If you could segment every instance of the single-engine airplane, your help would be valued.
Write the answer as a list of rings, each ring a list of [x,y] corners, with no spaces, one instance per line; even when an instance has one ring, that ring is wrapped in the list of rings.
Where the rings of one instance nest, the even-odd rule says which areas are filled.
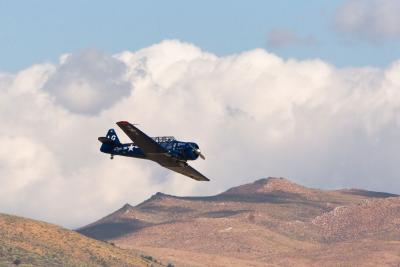
[[[209,181],[209,179],[193,168],[186,162],[189,160],[195,160],[199,157],[205,159],[197,144],[192,142],[184,142],[176,140],[173,136],[150,137],[144,133],[132,124],[126,121],[121,121],[116,123],[127,135],[131,139],[133,143],[121,144],[115,130],[110,128],[105,137],[99,137],[98,139],[102,144],[99,150],[104,153],[111,154],[111,160],[115,155],[152,160],[164,167],[199,181]]]

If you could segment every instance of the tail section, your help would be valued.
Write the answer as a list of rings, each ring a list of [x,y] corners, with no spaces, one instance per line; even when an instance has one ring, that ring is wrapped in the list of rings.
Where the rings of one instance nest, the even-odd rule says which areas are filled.
[[[121,144],[117,135],[118,134],[116,134],[114,129],[109,129],[109,131],[107,133],[106,138],[110,139],[112,141],[117,144]]]
[[[109,147],[113,147],[117,146],[121,144],[117,135],[114,129],[110,129],[107,133],[106,137],[99,137],[98,140],[103,144],[102,147],[103,148]],[[103,150],[102,148],[101,150]]]

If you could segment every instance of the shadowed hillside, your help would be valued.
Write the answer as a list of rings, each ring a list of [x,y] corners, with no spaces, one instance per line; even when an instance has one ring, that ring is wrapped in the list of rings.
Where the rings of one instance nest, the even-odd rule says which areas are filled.
[[[134,251],[124,250],[105,242],[91,239],[72,231],[50,224],[14,216],[0,214],[0,266],[107,266],[158,266],[155,263],[144,258]]]
[[[185,266],[220,266],[235,265],[250,266],[281,265],[300,266],[321,265],[336,266],[341,264],[370,266],[383,265],[389,266],[400,261],[400,197],[392,194],[353,189],[327,191],[303,187],[283,178],[260,179],[252,183],[232,188],[218,195],[206,197],[177,197],[158,193],[135,207],[127,204],[120,209],[96,222],[80,229],[78,231],[93,238],[111,240],[121,247],[138,249],[152,253],[157,257]]]

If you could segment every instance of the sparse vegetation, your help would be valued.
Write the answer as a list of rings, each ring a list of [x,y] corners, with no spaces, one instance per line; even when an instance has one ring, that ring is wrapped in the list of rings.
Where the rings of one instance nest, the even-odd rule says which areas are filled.
[[[265,266],[266,261],[272,265],[295,266],[308,266],[312,263],[317,266],[347,266],[382,265],[382,258],[388,266],[395,262],[400,262],[400,242],[397,238],[400,234],[398,219],[400,215],[400,197],[389,194],[372,192],[361,190],[347,190],[325,191],[303,187],[282,178],[260,179],[253,183],[233,188],[219,195],[207,197],[177,197],[161,194],[155,196],[135,207],[130,206],[128,213],[121,209],[92,225],[93,230],[110,230],[114,227],[118,227],[118,236],[112,239],[118,246],[135,248],[153,256],[142,257],[153,264],[159,261],[154,256],[166,262],[172,260],[177,265],[240,266]],[[123,222],[123,225],[136,226],[123,228],[117,222]]]
[[[100,241],[90,239],[75,232],[71,231],[49,224],[18,217],[0,214],[0,266],[87,266],[150,266],[136,252],[128,250],[124,250]]]
[[[150,261],[153,261],[153,257],[152,256],[142,255],[143,258]]]
[[[263,180],[230,190],[217,196],[192,198],[167,196],[153,198],[135,207],[129,207],[130,212],[119,211],[96,223],[99,229],[108,230],[114,227],[128,226],[117,231],[119,237],[103,241],[98,241],[86,238],[74,232],[52,225],[7,215],[0,215],[0,266],[162,266],[161,262],[173,261],[177,265],[238,266],[265,266],[266,262],[273,265],[295,266],[363,266],[394,265],[400,261],[399,221],[400,215],[400,197],[387,194],[356,190],[323,191],[303,187],[282,179]],[[140,253],[118,247],[137,248]],[[167,267],[173,267],[173,263],[168,263]],[[102,223],[108,226],[102,228]]]

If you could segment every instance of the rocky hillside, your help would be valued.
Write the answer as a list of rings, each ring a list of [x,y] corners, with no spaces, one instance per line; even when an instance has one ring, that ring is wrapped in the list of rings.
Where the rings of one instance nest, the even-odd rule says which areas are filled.
[[[14,266],[18,265],[23,266],[157,266],[157,264],[135,251],[122,249],[106,242],[91,239],[72,231],[50,224],[14,216],[0,214],[0,266]]]
[[[119,246],[150,252],[157,257],[180,266],[259,266],[272,265],[295,266],[335,266],[339,265],[354,266],[390,266],[400,262],[400,197],[391,194],[354,189],[329,191],[307,188],[283,178],[268,178],[230,189],[218,195],[207,197],[177,197],[158,193],[135,207],[127,204],[117,211],[77,231],[93,238],[112,241]]]

